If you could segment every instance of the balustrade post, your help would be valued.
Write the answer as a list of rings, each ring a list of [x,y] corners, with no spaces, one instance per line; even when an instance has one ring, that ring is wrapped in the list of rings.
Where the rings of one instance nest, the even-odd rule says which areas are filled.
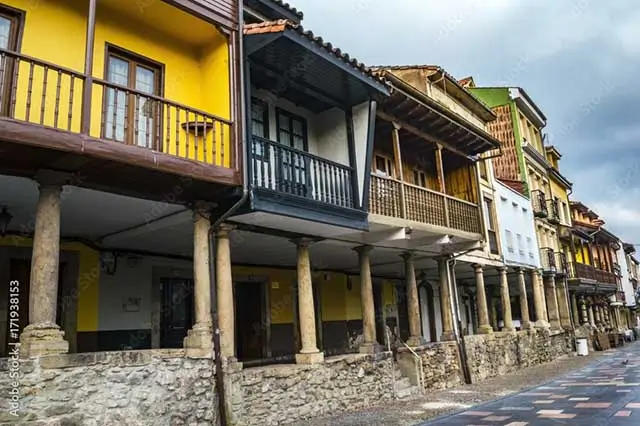
[[[86,35],[85,62],[83,89],[83,100],[81,118],[81,133],[88,135],[90,131],[91,121],[92,94],[93,84],[93,61],[94,53],[95,25],[97,0],[89,0]]]
[[[401,218],[406,218],[406,191],[403,172],[399,133],[400,126],[397,122],[393,122],[392,134],[393,144],[396,175],[400,182],[400,210]]]

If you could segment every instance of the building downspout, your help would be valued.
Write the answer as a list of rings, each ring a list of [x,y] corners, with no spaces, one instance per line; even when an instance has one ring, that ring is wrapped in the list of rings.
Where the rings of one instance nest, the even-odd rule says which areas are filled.
[[[446,259],[447,271],[447,284],[449,288],[449,294],[452,295],[451,300],[451,304],[454,326],[454,332],[460,358],[460,362],[464,378],[466,384],[471,384],[472,382],[466,354],[466,348],[463,336],[461,336],[461,326],[459,308],[459,298],[455,275],[456,255]]]
[[[242,170],[242,196],[236,203],[227,210],[216,217],[210,216],[209,245],[210,288],[213,337],[213,354],[215,366],[216,387],[218,398],[218,409],[221,426],[226,426],[231,423],[227,409],[225,381],[221,355],[219,319],[218,320],[217,298],[216,241],[216,235],[218,227],[247,201],[250,193],[249,188],[248,157],[247,143],[245,139],[246,129],[246,101],[244,95],[244,59],[243,36],[243,1],[239,0],[238,5],[238,34],[232,32],[231,38],[237,37],[235,53],[232,49],[234,67],[232,76],[239,99],[237,99],[237,111],[232,111],[235,117],[237,135],[236,139],[238,148],[241,152],[242,158],[240,166]]]

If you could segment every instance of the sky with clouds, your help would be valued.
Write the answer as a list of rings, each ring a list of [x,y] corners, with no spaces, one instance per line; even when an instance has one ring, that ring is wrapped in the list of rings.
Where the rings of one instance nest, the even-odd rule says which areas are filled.
[[[303,25],[368,65],[413,64],[438,64],[460,79],[472,74],[478,86],[511,85],[523,87],[548,117],[547,131],[550,142],[564,154],[560,166],[562,173],[574,183],[573,199],[583,201],[607,222],[606,226],[626,241],[640,244],[640,88],[638,74],[640,70],[640,2],[633,0],[610,0],[606,2],[593,0],[393,0],[288,0],[305,14]]]

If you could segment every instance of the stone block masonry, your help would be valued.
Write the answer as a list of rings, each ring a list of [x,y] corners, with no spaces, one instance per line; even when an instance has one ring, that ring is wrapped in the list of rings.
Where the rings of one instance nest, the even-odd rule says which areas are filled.
[[[485,379],[508,374],[519,369],[552,361],[572,352],[571,334],[567,332],[550,332],[546,330],[532,330],[516,332],[496,333],[488,335],[476,335],[464,337],[468,363],[473,384]]]
[[[421,346],[413,348],[414,352],[419,356],[422,364],[423,384],[425,391],[441,390],[461,385],[464,381],[457,344],[454,342],[440,342],[436,343],[431,343]],[[404,376],[409,377],[413,385],[418,385],[420,372],[415,357],[410,351],[405,348],[400,348],[398,352],[398,364]]]
[[[121,425],[142,426],[205,425],[216,424],[218,411],[215,390],[214,366],[211,360],[185,358],[183,350],[154,350],[54,355],[23,361],[20,368],[22,375],[20,379],[21,405],[20,414],[17,418],[9,413],[11,381],[5,359],[0,366],[0,424],[41,421],[38,425]]]
[[[328,358],[323,364],[311,365],[280,365],[246,369],[227,375],[227,380],[231,383],[232,424],[243,425],[278,425],[300,420],[377,405],[393,399],[393,380],[394,368],[390,354],[364,355],[355,354]]]

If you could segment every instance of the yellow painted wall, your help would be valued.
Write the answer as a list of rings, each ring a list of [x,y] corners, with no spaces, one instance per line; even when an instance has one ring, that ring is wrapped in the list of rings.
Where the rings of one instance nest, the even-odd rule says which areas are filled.
[[[100,275],[100,265],[98,252],[80,243],[61,243],[61,250],[70,252],[74,252],[78,254],[79,267],[77,287],[74,294],[77,298],[77,332],[98,330],[99,289]],[[32,239],[15,236],[8,236],[0,239],[0,246],[32,247]]]
[[[324,321],[344,321],[347,316],[347,294],[349,291],[347,288],[347,275],[331,273],[328,277],[330,279],[321,281],[320,285],[321,303],[321,316]]]
[[[96,78],[105,79],[106,42],[164,64],[164,97],[174,102],[224,118],[230,119],[230,84],[228,46],[226,37],[215,29],[205,45],[190,44],[171,37],[144,21],[146,15],[142,13],[135,15],[105,7],[99,2],[96,24],[93,73]],[[84,71],[84,61],[87,3],[83,0],[55,1],[5,0],[8,5],[26,11],[26,17],[21,52],[28,55],[80,72]],[[70,110],[72,114],[70,130],[78,132],[80,128],[82,93],[82,83],[78,77],[73,83],[69,75],[60,75],[60,96],[57,104],[58,72],[48,70],[46,91],[44,87],[45,68],[37,67],[32,70],[27,63],[22,63],[19,69],[15,118],[43,124],[66,129]],[[156,106],[158,113],[163,117],[160,128],[163,150],[172,154],[217,164],[230,165],[230,127],[217,123],[215,132],[210,131],[206,137],[189,136],[180,124],[187,121],[204,121],[204,117],[182,110],[177,118],[177,108],[170,108],[170,114]],[[92,115],[91,136],[101,136],[101,117],[103,106],[103,88],[95,83],[92,92]],[[160,2],[156,2],[151,6],[157,10],[154,16],[163,15],[169,25],[175,15],[185,13]],[[32,79],[31,98],[28,97],[30,80]],[[45,109],[42,118],[43,93]],[[185,17],[181,22],[197,18]],[[31,109],[27,117],[27,104]],[[56,121],[56,102],[58,112]]]
[[[293,285],[296,279],[296,271],[284,269],[247,267],[241,266],[233,266],[232,271],[234,278],[240,276],[245,277],[249,277],[253,276],[262,278],[267,277],[269,282],[269,295],[271,307],[270,312],[272,324],[281,324],[292,323],[294,318],[294,294]]]
[[[557,197],[562,201],[568,204],[569,206],[569,197],[568,197],[566,189],[563,187],[558,183],[550,176],[549,182],[550,181],[551,192],[554,197]]]

